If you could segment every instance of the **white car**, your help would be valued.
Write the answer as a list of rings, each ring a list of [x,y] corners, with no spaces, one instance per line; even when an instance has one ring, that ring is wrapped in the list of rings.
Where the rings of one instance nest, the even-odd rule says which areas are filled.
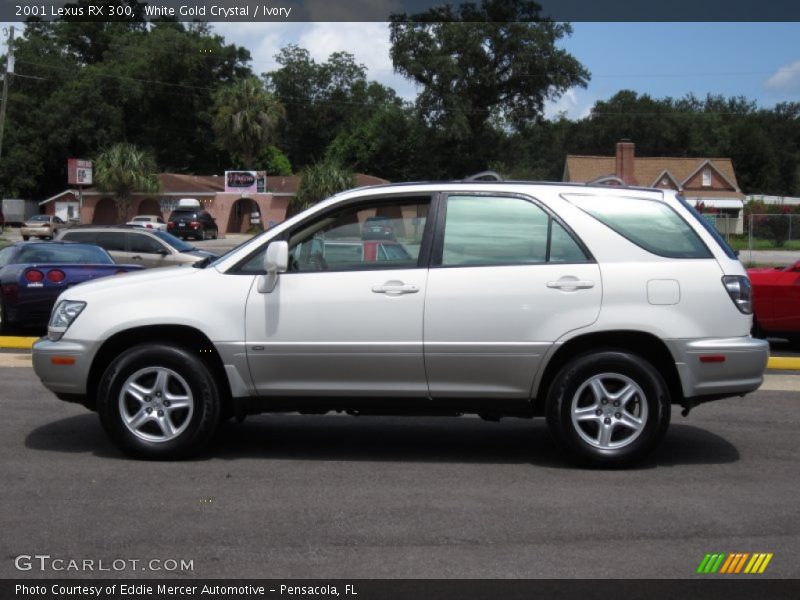
[[[120,449],[145,458],[169,458],[194,454],[209,441],[222,419],[264,412],[294,411],[305,413],[344,411],[354,414],[476,414],[487,419],[545,416],[555,440],[569,455],[594,464],[626,464],[648,454],[667,430],[673,404],[689,409],[710,400],[747,394],[759,388],[768,357],[768,343],[752,338],[751,286],[741,263],[717,233],[683,198],[668,190],[596,186],[469,181],[386,185],[343,192],[261,234],[214,261],[197,263],[198,268],[161,269],[77,286],[61,294],[51,316],[48,336],[33,345],[33,365],[42,382],[60,398],[97,410],[104,428]],[[349,254],[322,252],[323,247],[359,235],[365,222],[377,216],[390,220],[395,240],[405,250],[383,260],[356,260]]]
[[[167,231],[167,225],[161,215],[138,215],[130,221],[126,223],[126,225],[161,231]]]

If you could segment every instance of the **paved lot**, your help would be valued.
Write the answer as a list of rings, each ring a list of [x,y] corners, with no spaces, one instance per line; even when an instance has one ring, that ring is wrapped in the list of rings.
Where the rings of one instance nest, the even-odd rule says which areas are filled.
[[[45,554],[66,559],[193,560],[194,570],[181,575],[197,577],[691,577],[706,552],[774,552],[766,577],[800,577],[800,455],[798,447],[800,424],[800,375],[775,377],[771,391],[700,407],[686,420],[674,412],[671,431],[651,461],[632,471],[596,471],[573,468],[558,456],[541,421],[505,420],[497,425],[472,418],[378,418],[274,416],[253,417],[241,425],[227,424],[209,451],[197,461],[152,463],[127,460],[110,445],[93,414],[55,399],[42,387],[28,367],[0,368],[0,507],[0,577],[43,577],[59,573],[14,570],[15,555]],[[128,569],[118,573],[85,573],[96,576],[157,577],[162,574]]]

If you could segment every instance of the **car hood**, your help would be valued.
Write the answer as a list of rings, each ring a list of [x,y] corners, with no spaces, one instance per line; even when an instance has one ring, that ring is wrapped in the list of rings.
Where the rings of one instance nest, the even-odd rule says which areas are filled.
[[[81,284],[65,290],[62,294],[63,298],[74,300],[89,300],[94,296],[112,294],[127,294],[130,287],[138,288],[137,294],[142,292],[142,286],[152,286],[153,293],[158,293],[158,290],[167,285],[180,285],[192,277],[196,277],[204,271],[188,267],[176,266],[153,269],[149,269],[121,274]]]

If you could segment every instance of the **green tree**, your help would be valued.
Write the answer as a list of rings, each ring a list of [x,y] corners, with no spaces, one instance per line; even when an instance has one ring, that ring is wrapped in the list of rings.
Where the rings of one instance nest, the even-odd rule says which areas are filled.
[[[307,167],[301,171],[297,192],[290,202],[288,213],[295,214],[334,194],[354,187],[356,183],[355,176],[353,172],[333,161],[323,161]]]
[[[161,190],[160,182],[156,174],[156,166],[151,156],[147,153],[130,144],[120,143],[107,148],[97,156],[94,162],[94,183],[101,191],[114,193],[119,221],[124,223],[129,216],[131,198],[134,192],[157,193]]]
[[[293,165],[300,167],[322,160],[329,144],[341,133],[351,130],[370,118],[375,111],[389,104],[401,104],[394,91],[368,79],[365,67],[355,62],[353,55],[345,52],[332,53],[326,62],[319,63],[312,59],[308,51],[295,45],[287,45],[275,57],[280,68],[263,75],[268,87],[286,107],[286,118],[281,128],[279,145],[286,151]]]
[[[214,98],[215,113],[212,126],[220,144],[232,154],[241,156],[244,162],[243,167],[252,168],[254,158],[258,151],[272,141],[278,124],[284,113],[283,105],[271,94],[265,91],[262,83],[257,77],[247,77],[219,89]]]
[[[571,25],[541,19],[539,5],[529,0],[483,0],[480,7],[472,3],[434,8],[417,15],[393,15],[391,26],[391,56],[396,71],[411,79],[422,88],[416,104],[439,141],[439,151],[434,154],[442,161],[442,168],[449,176],[460,176],[483,168],[493,159],[504,129],[521,130],[524,126],[541,121],[546,101],[557,98],[574,85],[585,87],[590,74],[574,57],[556,45],[561,38],[571,34]]]

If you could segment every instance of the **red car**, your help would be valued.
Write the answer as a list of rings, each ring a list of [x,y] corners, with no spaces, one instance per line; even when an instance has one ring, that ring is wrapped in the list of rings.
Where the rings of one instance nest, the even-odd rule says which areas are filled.
[[[800,344],[800,260],[788,267],[747,269],[752,284],[754,305],[754,333],[759,336],[768,336],[785,337],[795,344]]]

